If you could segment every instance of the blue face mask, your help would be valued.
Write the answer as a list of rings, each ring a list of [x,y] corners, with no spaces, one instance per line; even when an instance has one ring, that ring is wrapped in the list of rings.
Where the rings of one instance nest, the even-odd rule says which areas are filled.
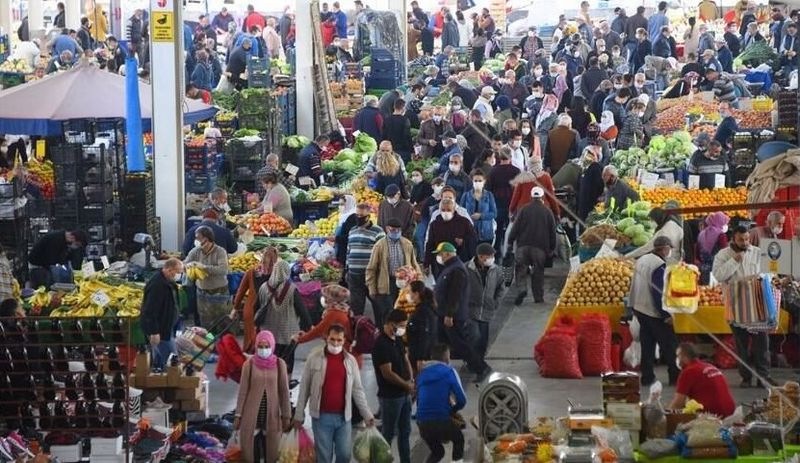
[[[399,231],[391,231],[387,234],[390,239],[395,240],[395,241],[400,239],[401,235],[401,232]]]

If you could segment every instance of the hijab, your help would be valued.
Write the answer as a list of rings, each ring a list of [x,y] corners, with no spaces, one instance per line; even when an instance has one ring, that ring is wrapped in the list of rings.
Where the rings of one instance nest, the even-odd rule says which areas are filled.
[[[558,107],[559,102],[557,96],[550,94],[546,94],[543,99],[542,106],[537,116],[536,121],[536,125],[537,129],[540,127],[541,123],[553,114],[554,114]]]
[[[347,219],[356,212],[356,200],[354,196],[350,195],[344,195],[345,202],[344,207],[339,215],[338,226],[342,226]]]
[[[272,350],[272,354],[266,358],[262,358],[257,355],[255,355],[251,358],[256,367],[263,370],[275,369],[278,363],[278,358],[275,354],[275,339],[273,334],[270,331],[264,330],[258,333],[256,337],[255,346],[257,346],[261,342],[267,342]]]
[[[273,246],[269,246],[264,250],[261,263],[261,267],[258,269],[262,275],[270,275],[276,262],[279,258],[277,248]]]
[[[722,212],[714,212],[705,218],[705,228],[698,234],[698,245],[701,251],[708,253],[712,252],[720,236],[723,233],[722,228],[729,223],[729,217]]]
[[[272,293],[277,307],[283,305],[284,301],[291,298],[286,297],[292,293],[289,291],[284,291],[284,285],[288,285],[291,286],[290,278],[291,274],[291,268],[288,262],[280,258],[273,266],[273,270],[267,283],[267,285]]]
[[[608,110],[602,112],[601,117],[601,121],[599,125],[601,133],[607,131],[610,127],[614,125],[614,117],[612,112]]]

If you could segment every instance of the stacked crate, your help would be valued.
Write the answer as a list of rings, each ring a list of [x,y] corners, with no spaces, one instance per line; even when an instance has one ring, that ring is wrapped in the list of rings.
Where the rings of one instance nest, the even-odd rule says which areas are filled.
[[[30,243],[29,224],[23,198],[25,190],[24,181],[16,176],[5,183],[0,183],[0,244],[11,264],[14,276],[21,282],[26,281],[27,273],[27,257]]]
[[[402,83],[402,75],[403,71],[400,62],[389,50],[382,48],[372,48],[371,53],[371,60],[370,71],[367,84],[368,89],[382,89],[389,90],[397,88]]]
[[[800,107],[798,104],[798,94],[796,90],[783,90],[778,93],[777,102],[778,121],[776,137],[779,140],[786,141],[792,143],[797,143],[798,139],[798,135],[797,131],[798,125],[798,111]]]
[[[265,88],[271,86],[270,63],[269,59],[263,58],[251,57],[247,64],[248,80],[248,88]]]
[[[233,190],[237,195],[245,191],[250,192],[256,191],[257,183],[257,174],[260,169],[264,167],[265,163],[266,150],[264,141],[252,142],[245,142],[240,139],[232,139],[226,143],[226,157],[228,164],[228,169]]]
[[[294,86],[286,87],[285,92],[280,93],[276,98],[276,108],[277,124],[274,124],[280,129],[280,137],[297,134],[296,109],[296,92]]]
[[[134,242],[134,236],[138,233],[145,233],[152,236],[156,249],[160,249],[160,222],[155,213],[154,180],[151,172],[138,172],[136,173],[128,173],[125,178],[125,185],[122,192],[121,205],[121,238],[126,247],[126,251],[130,254],[138,251],[140,246]]]
[[[203,194],[211,192],[216,187],[217,181],[217,163],[216,156],[217,152],[216,148],[217,144],[214,139],[206,139],[202,144],[186,144],[184,158],[185,166],[185,188],[187,193]]]
[[[114,252],[113,244],[117,236],[113,221],[114,216],[113,189],[114,175],[111,156],[104,146],[68,144],[52,148],[51,153],[55,165],[56,197],[54,204],[55,224],[57,228],[70,229],[81,229],[87,232],[89,240],[86,249],[87,259],[98,260],[102,256],[112,256]]]

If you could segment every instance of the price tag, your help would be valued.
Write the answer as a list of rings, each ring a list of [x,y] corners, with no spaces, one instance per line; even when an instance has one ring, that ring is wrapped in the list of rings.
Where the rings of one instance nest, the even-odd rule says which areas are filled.
[[[663,174],[663,177],[664,181],[667,185],[671,185],[675,183],[674,175],[672,172],[668,172]]]
[[[699,175],[689,175],[688,178],[688,188],[691,189],[699,189],[700,187],[700,179]]]
[[[46,150],[46,140],[44,139],[40,139],[36,141],[36,158],[40,160],[44,159]]]
[[[356,136],[357,138],[359,134],[360,135],[361,132],[358,130],[356,130],[352,132],[352,136],[355,138]]]
[[[776,260],[770,260],[769,263],[769,273],[776,274],[778,274],[779,270],[779,262]]]
[[[95,271],[94,268],[94,264],[92,261],[88,261],[84,263],[83,263],[81,267],[81,271],[84,278],[90,277],[90,276],[94,275]]]
[[[579,256],[575,256],[570,258],[570,273],[577,273],[581,267],[580,258]]]
[[[97,290],[91,297],[91,301],[95,304],[102,308],[103,308],[109,304],[111,300],[109,296],[102,290]]]
[[[287,164],[284,170],[291,175],[296,176],[299,171],[299,167],[296,166],[292,164]]]
[[[659,179],[659,175],[656,173],[646,172],[642,175],[642,179],[641,183],[643,187],[648,188],[655,188]]]
[[[721,188],[725,188],[726,184],[726,179],[725,175],[719,174],[715,174],[714,177],[714,188],[716,189]]]
[[[312,178],[307,176],[298,179],[298,182],[300,186],[312,186],[314,183]]]
[[[104,269],[108,269],[108,268],[110,264],[107,256],[102,256],[100,257],[101,263]]]

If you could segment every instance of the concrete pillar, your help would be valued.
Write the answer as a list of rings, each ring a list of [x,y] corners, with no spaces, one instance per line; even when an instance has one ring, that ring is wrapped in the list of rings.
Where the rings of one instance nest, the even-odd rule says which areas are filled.
[[[182,35],[183,31],[181,15],[183,5],[177,0],[150,0],[150,16],[152,104],[152,129],[154,137],[154,165],[156,201],[156,213],[161,219],[162,248],[173,252],[181,249],[185,225],[184,160],[182,129],[183,123],[184,85]]]
[[[296,9],[296,39],[295,43],[296,61],[296,72],[297,116],[297,130],[299,134],[312,138],[316,135],[314,131],[314,102],[313,65],[314,57],[312,41],[313,27],[311,19],[311,0],[297,0]]]
[[[11,25],[12,21],[12,17],[11,8],[10,2],[0,1],[0,34],[7,34],[11,36],[15,35]]]
[[[65,5],[65,26],[68,28],[78,30],[80,27],[80,19],[83,15],[81,8],[81,0],[62,0]]]
[[[43,0],[28,0],[28,20],[29,30],[31,38],[39,36],[44,31],[43,12]]]

